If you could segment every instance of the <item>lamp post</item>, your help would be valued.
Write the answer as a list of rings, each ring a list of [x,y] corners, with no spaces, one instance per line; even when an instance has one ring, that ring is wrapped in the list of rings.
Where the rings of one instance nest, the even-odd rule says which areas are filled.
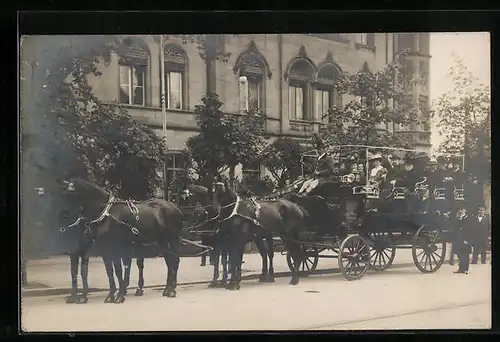
[[[160,34],[160,60],[161,82],[161,99],[162,121],[162,133],[168,148],[167,137],[167,130],[166,125],[167,121],[166,104],[165,78],[165,71],[164,48],[164,36]],[[163,175],[164,195],[164,199],[168,200],[168,188],[167,165],[167,161],[165,158],[163,161]]]

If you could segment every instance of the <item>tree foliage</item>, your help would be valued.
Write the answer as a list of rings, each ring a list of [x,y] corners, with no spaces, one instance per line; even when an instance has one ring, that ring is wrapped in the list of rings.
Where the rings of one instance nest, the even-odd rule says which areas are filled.
[[[401,133],[392,133],[385,129],[385,125],[394,123],[408,127],[417,121],[417,112],[411,102],[406,100],[411,85],[420,81],[405,75],[403,71],[404,52],[396,57],[394,61],[381,70],[374,72],[370,70],[366,64],[358,71],[353,73],[344,73],[337,78],[334,89],[342,99],[351,98],[349,102],[330,108],[326,114],[329,123],[319,131],[323,140],[331,144],[352,144],[390,146],[408,147],[409,136]]]
[[[438,132],[443,140],[438,150],[447,153],[466,154],[468,168],[489,170],[491,160],[491,107],[490,90],[487,85],[479,84],[477,78],[469,71],[460,57],[455,55],[454,65],[449,70],[448,75],[453,83],[453,87],[434,101],[432,115],[438,128]],[[483,177],[488,177],[487,173],[478,172]]]
[[[188,139],[187,144],[191,158],[200,178],[216,175],[229,169],[232,182],[234,178],[234,169],[237,164],[251,162],[257,160],[264,143],[263,132],[264,119],[260,112],[248,112],[243,115],[227,115],[220,109],[222,104],[216,94],[208,94],[202,98],[202,104],[195,106],[195,113],[200,133]]]
[[[299,141],[286,137],[280,137],[265,147],[261,155],[261,162],[269,171],[277,182],[278,186],[281,187],[285,186],[287,180],[293,180],[299,177],[302,171],[300,162],[304,149]]]

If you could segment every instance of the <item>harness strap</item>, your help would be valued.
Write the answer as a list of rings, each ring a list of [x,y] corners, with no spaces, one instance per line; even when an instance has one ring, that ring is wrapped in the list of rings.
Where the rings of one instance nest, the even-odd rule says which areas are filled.
[[[114,203],[114,197],[111,193],[107,203],[107,204],[104,209],[100,216],[96,219],[90,222],[89,224],[99,223],[100,222],[106,217],[109,215],[109,211],[111,207]]]

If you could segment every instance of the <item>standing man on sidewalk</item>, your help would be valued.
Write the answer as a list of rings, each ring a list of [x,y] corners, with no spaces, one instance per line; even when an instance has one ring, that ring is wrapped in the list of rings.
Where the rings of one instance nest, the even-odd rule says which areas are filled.
[[[470,232],[471,219],[468,215],[465,210],[462,209],[459,217],[460,223],[456,232],[455,233],[455,240],[454,238],[455,250],[459,259],[459,266],[458,270],[452,273],[464,274],[468,274],[469,267],[470,261],[469,256],[471,252],[471,242],[473,238]]]
[[[486,263],[486,253],[488,246],[488,240],[490,232],[490,219],[486,213],[484,205],[479,205],[477,209],[477,213],[470,221],[472,233],[474,234],[473,249],[472,264],[477,264],[479,255],[481,255],[481,263],[484,264]]]

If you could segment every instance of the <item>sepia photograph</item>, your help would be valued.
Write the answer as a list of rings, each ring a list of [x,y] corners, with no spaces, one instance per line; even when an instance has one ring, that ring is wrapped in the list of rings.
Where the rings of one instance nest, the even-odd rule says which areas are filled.
[[[21,332],[258,331],[457,329],[492,329],[491,230],[491,138],[490,33],[486,32],[380,32],[352,33],[25,35],[19,37],[20,275]]]

